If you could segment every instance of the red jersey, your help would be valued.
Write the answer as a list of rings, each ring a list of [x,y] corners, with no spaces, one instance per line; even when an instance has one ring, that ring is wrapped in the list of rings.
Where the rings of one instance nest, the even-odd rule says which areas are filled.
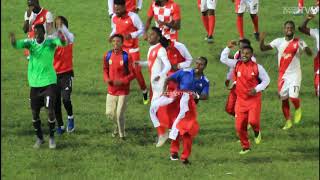
[[[73,69],[73,44],[68,44],[67,46],[63,47],[57,47],[56,52],[55,50],[54,61],[54,67],[56,71],[57,74],[66,73],[64,72],[72,71]]]
[[[249,105],[250,104],[261,97],[261,92],[258,92],[256,95],[252,96],[249,95],[250,90],[255,88],[259,83],[259,75],[258,66],[255,62],[251,61],[246,62],[246,63],[242,61],[238,61],[235,68],[234,73],[234,78],[236,82],[236,91],[235,89],[238,98],[236,99],[244,103]]]
[[[115,15],[113,15],[112,20],[112,27],[113,29],[111,35],[116,34],[126,35],[130,34],[132,38],[132,39],[127,40],[125,39],[123,43],[123,47],[124,49],[130,51],[127,53],[131,53],[138,52],[139,50],[139,42],[138,37],[143,34],[144,28],[143,30],[143,25],[141,20],[137,14],[131,12],[127,13],[122,17],[119,17]]]
[[[187,49],[184,44],[181,43],[176,41],[170,41],[169,45],[166,49],[169,61],[170,61],[171,67],[174,65],[179,65],[180,67],[180,69],[187,68],[191,65],[192,61],[192,57]],[[177,71],[175,70],[171,68],[171,69],[168,74],[168,76]]]
[[[38,13],[40,14],[35,15],[34,12],[32,18],[34,18],[31,23],[31,26],[29,26],[28,38],[33,38],[34,36],[34,26],[38,24],[43,24],[44,26],[47,21],[47,15],[49,12],[49,11],[43,8],[42,8],[40,12]]]
[[[162,31],[163,36],[167,38],[168,39],[176,41],[178,40],[178,31],[163,25],[161,26],[156,22],[161,21],[165,23],[169,23],[173,21],[181,20],[180,9],[179,5],[174,2],[171,0],[169,0],[163,7],[157,6],[154,0],[151,4],[148,11],[147,15],[150,19],[150,17],[154,17],[155,19],[156,27],[160,28]]]
[[[108,88],[107,90],[109,94],[116,96],[124,95],[128,95],[129,94],[130,86],[130,81],[135,77],[133,73],[132,60],[130,55],[128,55],[128,72],[126,71],[123,56],[123,51],[117,52],[113,51],[107,63],[106,59],[107,55],[108,52],[106,52],[103,59],[103,63],[104,81],[110,80],[112,81],[108,84]],[[122,82],[123,84],[119,86],[114,85],[114,80],[118,80]]]

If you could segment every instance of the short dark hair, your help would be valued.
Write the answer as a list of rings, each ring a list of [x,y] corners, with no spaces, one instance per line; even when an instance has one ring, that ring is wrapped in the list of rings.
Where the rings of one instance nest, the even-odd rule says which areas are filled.
[[[43,33],[45,33],[45,29],[43,25],[44,24],[36,24],[34,27],[34,29],[40,30],[41,29]]]
[[[246,44],[250,46],[251,46],[251,43],[249,39],[244,38],[244,39],[239,40],[239,44],[242,43]]]
[[[207,62],[208,62],[207,58],[203,56],[199,56],[201,57],[196,58],[204,62],[205,64],[205,66],[207,66]]]
[[[125,0],[114,0],[114,4],[117,5],[125,5],[126,1],[125,3]]]
[[[156,31],[156,33],[160,38],[159,42],[160,42],[161,45],[165,48],[167,48],[169,45],[169,40],[162,35],[162,31],[157,27],[153,27],[151,28],[155,33]]]
[[[294,27],[292,28],[295,28],[295,23],[291,20],[289,20],[284,23],[284,27],[288,24],[290,24]]]
[[[124,40],[124,39],[123,35],[119,34],[115,34],[111,36],[109,40],[111,43],[112,41],[112,39],[116,37],[120,38],[122,43]]]
[[[254,52],[253,48],[250,46],[244,46],[243,49],[250,49],[252,53]]]
[[[64,24],[68,29],[68,20],[63,16],[57,16],[56,19],[59,18],[61,19],[62,24]]]

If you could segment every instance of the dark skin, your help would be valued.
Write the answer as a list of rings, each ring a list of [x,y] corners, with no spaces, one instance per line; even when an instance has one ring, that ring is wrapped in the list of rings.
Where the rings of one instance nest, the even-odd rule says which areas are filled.
[[[284,26],[285,40],[289,41],[293,39],[295,34],[295,28],[293,24],[289,23],[288,23]],[[269,45],[266,45],[264,41],[266,34],[267,33],[263,32],[260,35],[260,50],[262,51],[266,51],[274,49]],[[305,47],[303,50],[308,56],[312,56],[312,51],[309,47]]]
[[[199,60],[198,58],[195,62],[194,72],[195,70],[195,77],[196,79],[200,79],[204,74],[203,72],[207,65],[206,65],[205,61],[199,58]],[[209,98],[208,95],[202,94],[199,95],[199,98],[197,98],[197,96],[194,92],[193,97],[194,99],[201,100],[207,100]],[[173,79],[167,78],[164,84],[163,91],[165,95],[166,93],[166,88],[168,84],[169,81]]]
[[[126,9],[125,5],[119,5],[115,4],[114,7],[114,11],[116,15],[116,16],[120,17],[124,17],[126,14]],[[123,34],[125,40],[133,39],[132,38],[130,34]]]
[[[178,20],[172,20],[171,22],[167,23],[160,21],[158,21],[156,22],[160,25],[158,26],[163,26],[163,25],[173,29],[175,30],[179,30],[181,26],[181,21],[180,19]],[[147,34],[149,28],[152,20],[154,18],[152,17],[148,17],[145,25],[145,34],[143,35],[143,39],[146,40],[148,39]],[[164,5],[169,1],[167,0],[157,0],[156,2],[156,4],[157,2],[160,7],[166,6]]]
[[[113,46],[113,52],[118,53],[120,53],[122,51],[122,47],[123,43],[121,38],[117,37],[113,37],[111,40],[111,42]],[[109,79],[105,82],[108,84],[113,83],[113,85],[118,86],[124,85],[123,84],[123,82],[119,80],[111,80]]]
[[[309,14],[305,19],[301,25],[301,26],[298,27],[299,31],[305,34],[310,36],[310,28],[307,27],[307,23],[308,24],[310,20],[312,20],[315,16],[311,14]]]
[[[27,15],[28,19],[30,17],[32,12],[36,13],[37,15],[41,10],[42,9],[39,3],[39,0],[28,0],[27,3],[28,7],[27,11]],[[31,29],[29,20],[27,20],[24,22],[23,29],[24,33],[28,33]],[[53,23],[49,23],[47,24],[46,25],[47,33],[49,34],[53,33],[52,32]]]
[[[253,53],[251,49],[247,48],[243,48],[241,51],[241,58],[242,58],[241,60],[245,63],[249,62],[249,60],[250,62],[253,55]],[[227,47],[231,49],[235,48],[237,46],[237,42],[233,40],[229,42],[228,43]],[[256,90],[254,89],[256,88],[252,88],[248,93],[248,95],[253,96],[257,94]]]

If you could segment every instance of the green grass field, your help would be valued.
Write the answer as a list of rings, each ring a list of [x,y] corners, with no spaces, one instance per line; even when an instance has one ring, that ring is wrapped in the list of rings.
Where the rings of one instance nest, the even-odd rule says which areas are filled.
[[[8,34],[12,31],[16,33],[18,39],[25,38],[22,29],[24,12],[26,8],[26,0],[1,1],[1,157],[1,177],[6,180],[31,179],[194,179],[287,179],[308,180],[319,179],[319,100],[314,96],[313,81],[313,58],[302,55],[301,62],[303,77],[301,93],[303,113],[302,123],[285,132],[279,128],[285,124],[280,102],[277,96],[277,62],[276,51],[261,53],[253,36],[253,28],[249,15],[245,14],[245,34],[252,42],[258,62],[262,64],[270,75],[271,81],[269,88],[263,93],[263,104],[261,117],[262,145],[252,144],[252,151],[243,157],[238,154],[241,148],[236,138],[233,119],[223,111],[228,92],[224,86],[224,81],[227,68],[219,62],[220,53],[229,40],[238,38],[235,23],[234,7],[230,0],[219,0],[216,11],[216,30],[215,43],[210,45],[203,41],[205,34],[195,0],[175,0],[181,5],[182,23],[180,34],[180,41],[186,44],[193,57],[208,56],[209,62],[206,73],[211,82],[210,99],[198,105],[198,119],[201,129],[194,142],[190,160],[193,165],[186,167],[179,162],[170,162],[169,157],[169,142],[163,148],[155,148],[156,131],[152,127],[148,114],[148,106],[142,105],[142,98],[136,81],[133,81],[128,108],[126,113],[127,141],[123,142],[111,137],[111,122],[105,118],[105,105],[106,87],[103,82],[102,69],[102,59],[104,52],[112,48],[106,40],[111,30],[106,8],[106,1],[64,0],[40,0],[41,5],[51,11],[55,16],[64,14],[69,20],[70,30],[77,36],[74,48],[74,66],[75,76],[73,98],[76,126],[75,133],[56,137],[57,150],[49,150],[48,144],[46,112],[41,113],[42,125],[46,134],[46,144],[36,151],[32,146],[35,140],[29,103],[29,89],[27,81],[27,62],[24,58],[22,50],[18,51],[12,48],[9,42]],[[259,13],[260,30],[267,32],[266,42],[282,36],[282,25],[285,20],[293,19],[299,25],[304,17],[283,14],[283,7],[295,7],[298,0],[261,0]],[[147,10],[151,0],[145,0],[140,16],[145,23]],[[141,53],[143,60],[147,57],[148,43],[141,40]],[[297,32],[307,43],[313,49],[316,45],[311,38]],[[319,21],[312,21],[309,26],[317,28]],[[144,138],[144,123],[146,123],[148,137]],[[315,1],[307,0],[304,5],[308,7]],[[146,68],[143,73],[148,81]],[[249,132],[253,142],[253,132]]]

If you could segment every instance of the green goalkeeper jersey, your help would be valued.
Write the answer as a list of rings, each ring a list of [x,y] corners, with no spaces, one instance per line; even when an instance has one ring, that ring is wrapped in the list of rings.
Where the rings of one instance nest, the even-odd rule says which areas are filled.
[[[29,49],[30,53],[30,58],[28,64],[28,81],[30,87],[43,87],[52,84],[56,84],[57,78],[53,63],[56,46],[65,46],[67,43],[62,43],[59,38],[48,39],[47,37],[40,45],[35,39],[28,39],[20,40],[16,41],[15,48],[19,49],[24,48]]]

